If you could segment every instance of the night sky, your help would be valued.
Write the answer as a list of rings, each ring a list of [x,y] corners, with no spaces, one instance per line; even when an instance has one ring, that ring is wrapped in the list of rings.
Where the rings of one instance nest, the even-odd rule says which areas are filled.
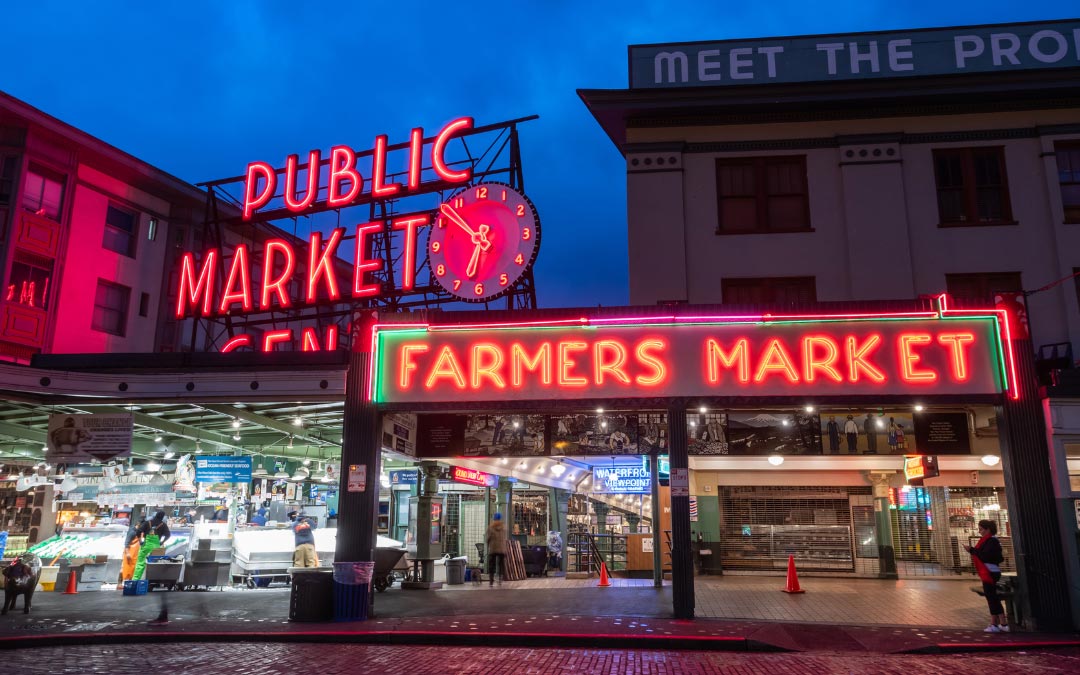
[[[415,125],[432,132],[454,117],[469,115],[480,125],[536,114],[541,118],[521,127],[526,189],[541,215],[545,231],[535,274],[541,307],[627,304],[624,165],[622,158],[576,95],[577,88],[626,88],[628,44],[900,29],[1068,18],[1079,13],[1074,0],[969,0],[958,2],[679,2],[675,0],[613,3],[552,0],[497,3],[387,2],[302,3],[261,0],[218,0],[210,2],[9,2],[4,8],[3,66],[0,70],[0,89],[191,183],[241,174],[249,161],[261,159],[281,166],[284,156],[343,143],[367,149],[376,134],[387,133],[392,143],[404,140]]]

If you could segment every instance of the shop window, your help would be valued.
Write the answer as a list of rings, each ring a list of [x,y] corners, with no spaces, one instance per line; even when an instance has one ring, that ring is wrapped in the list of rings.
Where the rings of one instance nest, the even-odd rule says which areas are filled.
[[[13,156],[9,156],[0,158],[0,204],[9,204],[14,192],[15,180],[18,164],[18,158]]]
[[[772,305],[798,305],[816,302],[816,286],[814,277],[777,277],[773,278],[726,278],[721,281],[723,304]]]
[[[18,252],[12,265],[8,285],[5,292],[5,301],[44,310],[48,308],[49,293],[51,289],[51,277],[53,269],[53,264],[51,260]]]
[[[993,304],[994,298],[994,293],[1002,291],[1019,292],[1023,291],[1020,272],[999,272],[995,273],[970,273],[946,274],[946,285],[949,295],[957,299],[985,302]]]
[[[31,165],[25,176],[22,199],[22,207],[31,212],[59,222],[62,205],[64,180],[61,175],[38,166]]]
[[[131,289],[125,286],[99,279],[95,299],[92,327],[95,330],[119,336],[125,336]]]
[[[103,248],[131,257],[135,256],[136,237],[138,229],[138,214],[109,204],[107,211],[103,242]]]
[[[740,233],[797,232],[811,230],[808,197],[805,156],[782,156],[716,160],[718,207],[717,234]]]
[[[1013,224],[1007,181],[1004,151],[1003,147],[981,147],[975,148],[941,149],[933,151],[940,227]]]
[[[1064,213],[1064,219],[1066,223],[1080,223],[1080,141],[1055,143],[1055,151],[1057,162],[1060,189]]]

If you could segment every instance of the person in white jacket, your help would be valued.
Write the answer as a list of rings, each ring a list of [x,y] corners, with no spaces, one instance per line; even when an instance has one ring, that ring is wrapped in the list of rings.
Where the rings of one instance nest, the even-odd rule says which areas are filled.
[[[844,432],[846,436],[849,454],[857,454],[858,452],[857,441],[858,443],[859,429],[857,424],[854,420],[852,415],[848,415],[844,427]]]

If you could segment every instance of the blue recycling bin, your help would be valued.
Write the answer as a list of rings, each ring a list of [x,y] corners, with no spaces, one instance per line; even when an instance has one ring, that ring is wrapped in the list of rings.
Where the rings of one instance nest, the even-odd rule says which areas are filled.
[[[369,595],[374,567],[374,562],[334,562],[334,621],[365,621],[368,617]]]

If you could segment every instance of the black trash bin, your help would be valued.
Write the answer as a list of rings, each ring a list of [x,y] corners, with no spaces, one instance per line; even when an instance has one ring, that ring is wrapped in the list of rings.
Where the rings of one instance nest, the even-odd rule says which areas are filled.
[[[331,569],[313,568],[293,571],[291,588],[289,617],[290,621],[306,622],[329,621],[334,618],[334,581]]]

